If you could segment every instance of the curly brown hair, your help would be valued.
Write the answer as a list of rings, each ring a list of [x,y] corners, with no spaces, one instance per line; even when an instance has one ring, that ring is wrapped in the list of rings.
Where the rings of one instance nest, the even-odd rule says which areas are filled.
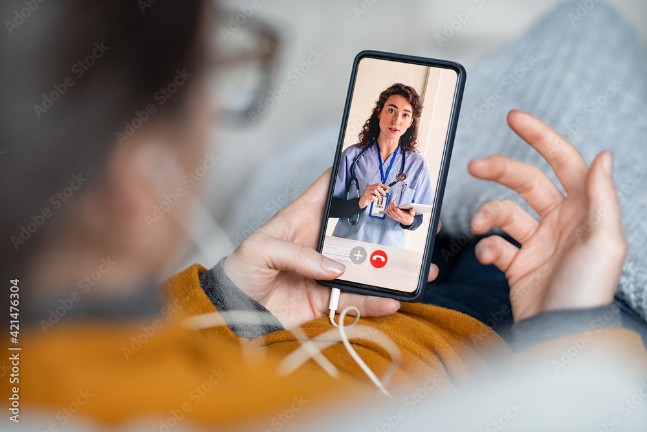
[[[395,83],[381,93],[370,117],[365,123],[358,137],[361,148],[365,148],[378,138],[380,132],[378,115],[382,110],[388,98],[394,95],[399,95],[405,98],[412,106],[412,123],[405,133],[401,136],[399,145],[406,151],[416,151],[419,119],[423,108],[420,97],[414,88],[401,83]]]

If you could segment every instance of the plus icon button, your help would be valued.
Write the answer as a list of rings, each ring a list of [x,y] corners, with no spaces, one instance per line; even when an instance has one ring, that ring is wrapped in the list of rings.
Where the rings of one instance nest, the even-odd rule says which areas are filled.
[[[367,253],[365,249],[364,248],[360,246],[355,246],[350,252],[349,256],[351,260],[354,264],[361,264],[365,261],[367,257]]]

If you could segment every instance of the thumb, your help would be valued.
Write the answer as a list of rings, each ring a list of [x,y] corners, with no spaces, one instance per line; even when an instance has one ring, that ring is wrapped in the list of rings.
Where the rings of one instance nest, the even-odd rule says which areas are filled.
[[[312,279],[331,280],[339,277],[345,270],[345,265],[324,256],[313,249],[299,244],[283,241],[269,236],[264,248],[264,253],[270,267],[276,270],[296,273],[304,277]]]
[[[587,180],[587,193],[589,204],[587,219],[584,229],[586,236],[603,237],[605,241],[623,239],[620,209],[613,178],[613,159],[612,154],[608,151],[604,151],[597,156],[593,162]]]

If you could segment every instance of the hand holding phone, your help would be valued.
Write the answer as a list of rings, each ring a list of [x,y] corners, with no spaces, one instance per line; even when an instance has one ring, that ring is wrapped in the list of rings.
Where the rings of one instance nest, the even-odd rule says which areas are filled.
[[[427,282],[431,254],[439,221],[440,209],[465,79],[465,71],[459,64],[440,60],[369,51],[359,53],[354,63],[317,250],[327,257],[344,264],[347,268],[343,275],[333,281],[319,281],[324,285],[347,291],[413,301],[421,297]],[[413,204],[428,209],[423,212],[401,206]]]
[[[299,197],[251,235],[225,260],[225,274],[246,294],[263,305],[287,328],[293,328],[313,319],[327,315],[330,290],[316,283],[314,279],[334,279],[343,273],[344,265],[322,256],[314,249],[318,237],[331,173],[326,172]],[[339,307],[356,306],[363,316],[379,316],[393,314],[401,305],[397,300],[347,293],[342,293]],[[435,269],[431,274],[432,280],[437,273]]]

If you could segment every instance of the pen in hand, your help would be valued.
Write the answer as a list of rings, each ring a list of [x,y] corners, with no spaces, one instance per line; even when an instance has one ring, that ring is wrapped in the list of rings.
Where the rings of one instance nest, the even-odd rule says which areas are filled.
[[[390,188],[396,184],[397,183],[406,179],[407,175],[401,172],[396,176],[396,180],[387,185]]]

